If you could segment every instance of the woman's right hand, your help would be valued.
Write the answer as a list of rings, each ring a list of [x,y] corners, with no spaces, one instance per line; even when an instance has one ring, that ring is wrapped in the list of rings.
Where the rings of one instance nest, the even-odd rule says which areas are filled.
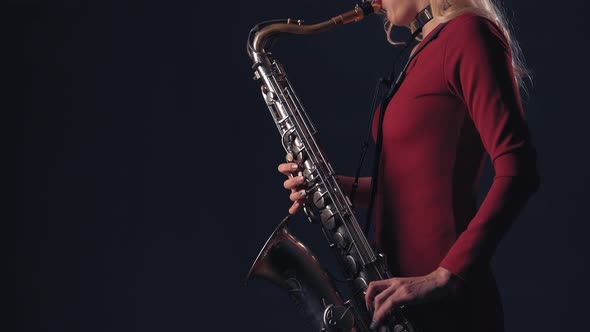
[[[290,178],[283,182],[284,188],[291,191],[289,198],[293,203],[289,210],[289,214],[294,215],[302,207],[306,197],[306,192],[303,186],[305,180],[299,171],[299,166],[295,163],[283,163],[278,166],[278,171],[283,174]]]

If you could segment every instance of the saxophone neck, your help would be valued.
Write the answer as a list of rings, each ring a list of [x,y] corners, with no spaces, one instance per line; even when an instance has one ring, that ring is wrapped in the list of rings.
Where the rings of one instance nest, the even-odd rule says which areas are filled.
[[[310,25],[304,25],[301,20],[293,20],[289,19],[284,23],[276,23],[268,25],[264,27],[255,33],[253,41],[251,42],[249,52],[260,53],[264,53],[266,42],[272,37],[281,34],[308,35],[321,33],[331,30],[337,26],[359,21],[368,15],[380,11],[381,8],[380,1],[364,1],[353,9],[339,15],[335,16],[328,20]]]

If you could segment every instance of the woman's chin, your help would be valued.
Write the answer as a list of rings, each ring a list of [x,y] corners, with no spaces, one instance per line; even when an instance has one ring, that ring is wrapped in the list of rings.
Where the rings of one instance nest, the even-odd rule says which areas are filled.
[[[392,17],[388,16],[389,23],[390,22],[395,26],[408,26],[413,21],[413,17],[410,16],[401,18],[395,15],[390,15],[394,17]]]
[[[411,22],[407,21],[390,21],[394,26],[399,27],[409,27],[409,26]]]

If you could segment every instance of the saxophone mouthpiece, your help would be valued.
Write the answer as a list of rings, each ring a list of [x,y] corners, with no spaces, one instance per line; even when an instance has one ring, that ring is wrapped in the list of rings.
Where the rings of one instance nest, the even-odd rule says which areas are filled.
[[[382,0],[363,0],[359,6],[363,8],[363,11],[365,15],[369,15],[370,14],[379,12],[382,8]]]

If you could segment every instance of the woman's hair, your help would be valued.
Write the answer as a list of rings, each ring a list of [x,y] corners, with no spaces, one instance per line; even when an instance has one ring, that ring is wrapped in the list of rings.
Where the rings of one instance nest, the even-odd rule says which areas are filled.
[[[461,14],[468,12],[475,13],[492,21],[501,29],[509,45],[512,57],[512,63],[515,76],[518,86],[523,89],[526,94],[527,90],[525,81],[531,81],[531,74],[526,66],[522,52],[517,40],[513,38],[510,25],[509,25],[502,8],[497,4],[495,0],[431,0],[431,7],[433,16],[442,22],[446,22]],[[393,26],[389,20],[385,19],[385,29],[387,33],[387,40],[392,44],[396,45],[403,44],[403,42],[396,42],[391,39],[391,33]],[[412,23],[408,28],[413,32],[416,30]]]

